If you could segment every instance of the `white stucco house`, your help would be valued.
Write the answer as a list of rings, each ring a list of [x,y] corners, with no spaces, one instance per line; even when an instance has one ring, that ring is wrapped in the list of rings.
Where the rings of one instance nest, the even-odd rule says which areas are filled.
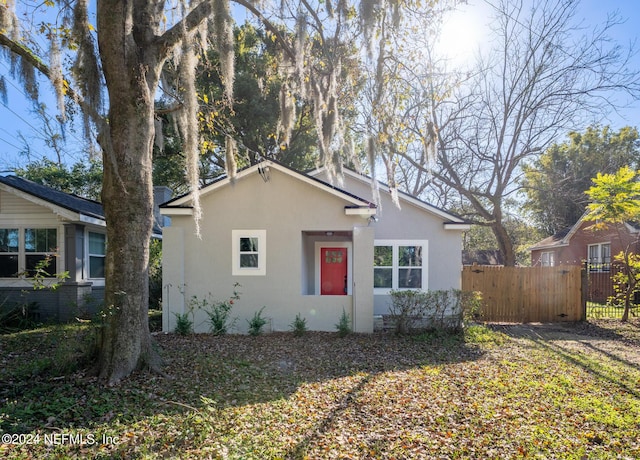
[[[270,160],[239,171],[234,180],[224,177],[203,188],[200,195],[202,214],[199,237],[193,216],[192,197],[188,194],[161,205],[160,212],[172,220],[163,232],[163,329],[170,332],[175,328],[176,316],[187,311],[191,298],[225,300],[232,295],[235,283],[239,283],[240,299],[234,303],[231,315],[236,318],[236,332],[245,333],[250,318],[264,306],[262,315],[270,320],[266,328],[273,331],[286,331],[298,313],[306,319],[309,330],[333,331],[344,309],[352,321],[352,329],[357,332],[373,332],[374,316],[386,314],[389,303],[389,292],[393,289],[460,289],[462,232],[470,227],[463,219],[403,193],[399,194],[400,209],[393,203],[389,189],[381,185],[379,205],[373,205],[371,179],[349,170],[345,171],[342,185],[337,187],[329,183],[327,172],[322,168],[304,175]],[[196,332],[206,332],[209,328],[204,311],[195,311],[193,320]]]

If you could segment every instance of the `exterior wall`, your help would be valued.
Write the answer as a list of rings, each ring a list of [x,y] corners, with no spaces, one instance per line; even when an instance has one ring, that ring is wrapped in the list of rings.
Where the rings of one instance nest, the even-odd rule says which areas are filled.
[[[53,292],[46,289],[36,291],[28,280],[16,278],[0,278],[0,308],[6,309],[13,306],[37,303],[36,320],[47,322],[61,322],[70,321],[77,317],[88,319],[94,316],[100,309],[104,296],[103,280],[96,282],[83,280],[82,259],[85,255],[84,248],[84,236],[85,226],[65,222],[48,209],[4,191],[0,190],[0,228],[57,228],[57,237],[58,257],[56,257],[56,272],[69,271],[70,279]],[[94,231],[105,232],[101,227],[95,227]],[[68,253],[66,247],[71,249]]]
[[[298,313],[306,319],[310,330],[333,331],[344,309],[353,320],[354,293],[359,297],[355,325],[357,331],[372,332],[373,322],[362,318],[373,317],[371,294],[362,293],[361,289],[372,291],[372,233],[366,230],[368,221],[358,216],[345,216],[344,206],[351,204],[343,199],[272,168],[269,181],[265,181],[257,174],[248,175],[201,197],[203,217],[200,223],[201,239],[195,236],[196,231],[192,216],[171,216],[171,227],[166,228],[163,237],[164,256],[163,271],[163,329],[170,332],[175,326],[175,312],[188,311],[188,300],[196,296],[199,300],[210,298],[209,303],[229,299],[233,293],[235,283],[239,283],[240,300],[235,301],[231,315],[236,318],[235,332],[246,332],[249,319],[264,306],[263,316],[270,319],[267,328],[273,331],[287,331]],[[352,274],[366,266],[367,275],[361,280],[357,277],[358,286],[351,295],[329,296],[316,295],[313,284],[315,260],[311,261],[310,248],[319,239],[328,239],[326,232],[333,232],[333,239],[352,241]],[[232,276],[232,230],[266,230],[266,276]],[[194,314],[194,327],[197,332],[209,331],[206,314],[200,311]]]
[[[14,307],[32,304],[34,305],[34,320],[44,322],[68,322],[73,321],[77,318],[86,319],[93,319],[101,309],[104,297],[104,288],[93,288],[90,283],[70,283],[62,284],[56,291],[15,288],[0,288],[0,309],[6,311]]]
[[[580,226],[570,238],[568,245],[551,247],[546,249],[533,249],[531,252],[533,266],[540,265],[541,256],[543,252],[554,252],[554,265],[581,265],[588,258],[587,249],[589,245],[601,243],[611,243],[611,256],[612,258],[630,244],[636,248],[638,236],[629,232],[628,227],[622,225],[619,232],[615,227],[611,226],[606,229],[594,231],[588,228],[593,225],[593,222],[582,222]]]
[[[461,289],[461,277],[462,231],[456,230],[445,230],[443,218],[427,211],[407,201],[400,199],[400,209],[394,204],[389,193],[380,189],[380,201],[377,216],[377,221],[370,225],[375,230],[375,240],[428,240],[427,266],[428,274],[427,289],[435,290]],[[372,200],[372,193],[371,186],[368,182],[357,179],[345,174],[343,187],[356,195],[366,199]],[[388,313],[390,295],[375,295],[374,304],[374,314],[381,315]],[[319,179],[327,180],[326,174]]]
[[[53,213],[48,209],[34,204],[24,199],[0,190],[0,228],[56,228],[57,232],[58,248],[60,248],[56,271],[63,271],[65,266],[64,251],[61,250],[64,246],[64,226]],[[19,282],[18,280],[0,279],[0,286],[11,287],[30,287],[29,283]]]

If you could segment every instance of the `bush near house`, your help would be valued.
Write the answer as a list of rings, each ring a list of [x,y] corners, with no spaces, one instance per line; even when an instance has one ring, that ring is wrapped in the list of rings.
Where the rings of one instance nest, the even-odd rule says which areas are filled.
[[[464,321],[473,317],[480,307],[481,300],[480,293],[452,289],[448,290],[435,290],[431,291],[413,290],[391,291],[392,302],[389,311],[389,319],[397,334],[407,334],[427,330],[440,330],[457,331],[461,329]]]

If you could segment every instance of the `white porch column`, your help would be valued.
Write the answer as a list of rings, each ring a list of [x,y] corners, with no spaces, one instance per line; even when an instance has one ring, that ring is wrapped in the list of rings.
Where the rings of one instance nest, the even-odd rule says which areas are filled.
[[[354,227],[353,232],[353,326],[353,332],[372,333],[374,324],[373,319],[374,289],[373,284],[374,242],[374,229],[370,227]]]

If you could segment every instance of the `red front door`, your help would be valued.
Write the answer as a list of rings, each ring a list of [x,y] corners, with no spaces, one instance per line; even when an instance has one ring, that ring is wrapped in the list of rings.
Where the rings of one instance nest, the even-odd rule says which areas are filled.
[[[347,295],[347,248],[341,247],[322,247],[320,250],[320,265],[321,295]]]

